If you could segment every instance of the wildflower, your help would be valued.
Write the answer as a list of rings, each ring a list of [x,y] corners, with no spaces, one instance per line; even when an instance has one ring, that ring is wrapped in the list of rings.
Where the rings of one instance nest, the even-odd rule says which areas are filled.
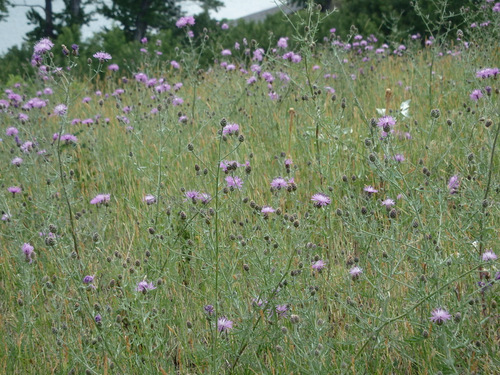
[[[383,205],[388,209],[390,209],[395,203],[396,202],[392,199],[388,198],[384,200],[380,203]]]
[[[97,314],[94,318],[95,322],[97,323],[101,323],[102,319],[101,315],[99,314]]]
[[[486,79],[484,78],[494,77],[498,75],[499,73],[499,69],[497,68],[486,68],[476,72],[476,77],[479,78]]]
[[[325,266],[325,262],[322,260],[318,260],[312,264],[312,269],[317,270],[322,270]]]
[[[288,46],[287,42],[289,38],[287,37],[282,37],[278,40],[277,45],[279,47],[284,49],[288,47]]]
[[[451,319],[451,316],[448,311],[445,310],[440,308],[438,308],[433,311],[432,311],[430,319],[432,321],[439,325],[441,325],[446,321]]]
[[[225,179],[227,183],[228,187],[232,187],[240,189],[242,188],[243,182],[238,176],[229,176],[225,178]]]
[[[111,60],[109,59],[113,59],[112,58],[110,54],[102,51],[101,51],[94,54],[93,57],[97,59],[101,62]]]
[[[394,160],[398,162],[401,162],[405,160],[405,158],[403,154],[395,154],[394,156]]]
[[[264,206],[261,210],[261,213],[265,216],[267,217],[270,213],[274,213],[275,211],[272,207],[268,206]]]
[[[22,251],[26,258],[26,261],[30,263],[31,264],[33,260],[32,258],[31,258],[34,252],[34,247],[29,243],[24,243],[22,247]]]
[[[276,308],[276,313],[277,313],[279,317],[286,317],[287,313],[289,308],[288,305],[284,304],[285,305],[277,305]]]
[[[119,70],[119,66],[116,64],[111,64],[108,66],[108,70],[113,71],[115,72]]]
[[[144,202],[148,205],[150,205],[156,203],[156,197],[153,195],[147,195],[143,197],[143,202]]]
[[[8,187],[7,190],[15,196],[15,194],[17,194],[21,192],[23,190],[19,187],[15,186],[10,186],[12,187]]]
[[[475,90],[474,89],[470,95],[470,99],[476,101],[483,97],[482,91],[478,89]]]
[[[482,260],[484,261],[495,260],[497,259],[497,255],[490,249],[486,251],[485,251],[482,256]]]
[[[23,160],[22,158],[18,157],[14,158],[11,162],[12,164],[16,166],[20,166],[22,164]]]
[[[363,272],[362,268],[356,266],[352,268],[351,268],[349,272],[353,280],[358,278]]]
[[[396,120],[391,116],[384,116],[380,118],[379,117],[377,124],[377,126],[384,128],[388,127],[387,126],[391,127],[395,125],[396,124]]]
[[[224,332],[229,330],[233,328],[233,322],[225,317],[220,317],[218,320],[217,324],[217,328],[219,332]]]
[[[213,305],[206,305],[205,307],[204,305],[204,310],[208,315],[212,315],[213,314],[215,310]]]
[[[19,132],[17,128],[13,127],[10,127],[6,129],[6,135],[9,136],[14,136],[18,135],[18,131]]]
[[[66,144],[73,143],[77,143],[78,139],[77,137],[71,134],[65,134],[60,137],[60,140],[65,142]]]
[[[48,38],[42,38],[40,41],[35,44],[34,49],[34,53],[37,55],[41,55],[50,50],[54,45],[50,39]]]
[[[228,49],[224,49],[223,51],[222,49],[221,55],[224,56],[228,56],[232,55],[231,51]]]
[[[176,21],[176,25],[178,28],[182,28],[188,25],[192,25],[191,26],[195,24],[195,20],[194,17],[190,16],[186,17],[181,17]]]
[[[273,180],[270,185],[274,189],[280,190],[282,188],[286,188],[288,184],[288,182],[283,178],[279,177],[274,179]]]
[[[367,186],[365,186],[363,190],[370,195],[374,193],[376,193],[379,191],[370,185]]]
[[[224,135],[228,135],[237,134],[239,131],[239,125],[237,124],[228,124],[223,128],[222,133]]]
[[[94,280],[94,275],[86,275],[83,279],[83,283],[86,284],[91,284]]]
[[[260,298],[253,298],[252,300],[252,304],[257,307],[260,307],[266,304],[267,304],[268,301],[267,300],[263,300]]]
[[[223,23],[221,26],[222,31],[223,30],[225,30],[229,29],[229,25],[227,23]]]
[[[315,206],[319,208],[322,207],[329,205],[331,203],[331,199],[326,195],[321,193],[317,193],[312,196],[311,201],[313,201]]]
[[[10,215],[6,213],[2,215],[1,219],[2,221],[6,221],[9,222],[11,217],[11,215]]]
[[[90,202],[90,204],[99,205],[103,203],[106,203],[110,201],[110,194],[98,194],[97,196],[93,198]]]
[[[64,116],[67,112],[67,106],[63,104],[58,104],[60,105],[55,106],[54,111],[55,114],[59,116]]]
[[[250,85],[256,82],[257,80],[258,79],[254,76],[253,76],[249,78],[248,78],[246,82],[247,82],[248,85]]]
[[[154,286],[152,282],[148,282],[144,280],[142,281],[141,281],[137,284],[136,291],[145,293],[149,290],[153,290],[157,288],[155,287]]]
[[[460,184],[460,182],[458,176],[459,175],[455,175],[451,177],[448,183],[448,189],[450,194],[454,194],[457,193],[458,188]]]

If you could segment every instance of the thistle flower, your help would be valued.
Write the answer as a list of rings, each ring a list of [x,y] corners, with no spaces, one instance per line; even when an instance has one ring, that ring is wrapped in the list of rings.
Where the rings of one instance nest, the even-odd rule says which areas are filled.
[[[83,283],[85,284],[89,284],[93,282],[94,280],[94,275],[86,275],[83,279]]]
[[[101,62],[107,61],[111,59],[112,59],[111,55],[108,53],[101,51],[99,51],[92,56],[97,59]]]
[[[495,260],[497,259],[497,255],[490,249],[486,251],[485,251],[482,256],[482,260],[484,261]]]
[[[276,210],[269,206],[265,206],[261,209],[261,213],[265,216],[267,216],[271,213],[274,213],[275,211]]]
[[[370,195],[378,192],[379,191],[370,185],[366,186],[365,186],[363,190]]]
[[[225,178],[225,179],[227,183],[228,187],[233,187],[239,189],[241,189],[243,184],[243,182],[241,178],[237,176],[229,176]]]
[[[351,268],[349,272],[353,280],[358,278],[363,272],[362,268],[356,266],[352,268]]]
[[[450,194],[456,194],[460,184],[460,182],[458,176],[459,175],[455,175],[451,177],[448,183],[448,189]]]
[[[217,326],[217,330],[220,332],[224,332],[229,330],[233,328],[233,322],[225,317],[221,317],[218,319]]]
[[[20,166],[22,164],[23,160],[22,158],[18,157],[14,158],[11,162],[12,164],[16,166]]]
[[[24,243],[22,247],[22,251],[26,258],[26,261],[30,263],[31,264],[33,260],[31,258],[34,252],[34,247],[29,243]]]
[[[325,262],[323,260],[319,260],[315,262],[314,262],[311,267],[315,270],[322,270],[325,266]]]
[[[476,101],[477,101],[484,96],[481,90],[477,89],[475,91],[474,89],[470,95],[470,99]]]
[[[13,127],[10,127],[6,129],[6,135],[9,136],[14,136],[18,135],[18,131],[19,132],[17,128]]]
[[[49,38],[42,38],[40,41],[35,44],[34,49],[34,53],[37,55],[41,55],[45,53],[46,52],[50,51],[54,44]]]
[[[15,194],[17,194],[21,192],[23,190],[19,187],[15,186],[10,186],[12,187],[8,187],[7,190],[15,196]]]
[[[147,205],[151,205],[155,203],[156,203],[156,197],[153,195],[147,195],[143,197],[143,203],[144,201]]]
[[[326,195],[321,193],[317,193],[312,196],[311,201],[313,201],[315,206],[319,208],[329,205],[331,203],[331,199]]]
[[[136,289],[135,289],[136,291],[146,293],[148,290],[152,290],[156,289],[152,282],[148,282],[144,280],[138,283]]]
[[[58,115],[59,116],[64,116],[67,112],[67,106],[63,104],[59,104],[54,107],[54,114]]]
[[[446,321],[451,319],[451,316],[448,311],[445,310],[440,308],[438,308],[433,311],[432,311],[430,319],[432,321],[439,325],[441,325]]]
[[[205,305],[204,308],[205,313],[210,316],[211,315],[215,312],[215,310],[213,305]]]
[[[90,202],[90,204],[98,205],[109,202],[110,200],[110,194],[98,194],[97,196],[93,198]]]
[[[388,198],[381,202],[382,206],[383,205],[388,209],[390,209],[395,203],[396,202],[392,199]]]

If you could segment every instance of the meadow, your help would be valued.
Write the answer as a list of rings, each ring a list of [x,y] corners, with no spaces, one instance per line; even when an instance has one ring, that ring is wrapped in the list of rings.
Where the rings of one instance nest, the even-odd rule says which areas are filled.
[[[0,373],[9,374],[439,374],[494,374],[500,372],[498,290],[500,271],[497,257],[499,241],[499,50],[495,39],[488,39],[488,29],[445,38],[414,35],[393,45],[354,32],[345,41],[333,33],[322,41],[314,40],[319,17],[312,9],[291,38],[301,47],[292,51],[284,34],[265,41],[237,40],[234,48],[217,51],[219,59],[207,68],[198,63],[206,45],[180,50],[174,62],[154,53],[155,40],[145,41],[134,67],[104,52],[78,57],[78,46],[57,46],[43,39],[34,46],[33,62],[39,73],[3,87],[0,99],[0,333]],[[53,66],[52,55],[65,53],[67,66]],[[86,77],[72,75],[74,65],[89,65]],[[190,17],[179,20],[189,39]],[[498,13],[494,11],[490,29],[498,28]]]

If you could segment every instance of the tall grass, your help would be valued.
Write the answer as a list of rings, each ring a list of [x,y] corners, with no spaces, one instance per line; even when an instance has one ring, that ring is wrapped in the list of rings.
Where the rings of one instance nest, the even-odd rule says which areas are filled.
[[[279,373],[485,373],[498,373],[498,261],[499,195],[498,166],[498,69],[485,78],[475,77],[478,71],[499,66],[498,48],[483,43],[479,32],[448,47],[443,41],[421,45],[414,41],[383,48],[375,39],[352,36],[350,47],[334,37],[320,45],[311,43],[318,19],[311,8],[311,17],[295,28],[304,48],[293,52],[302,59],[282,58],[289,49],[269,47],[258,62],[259,43],[249,41],[247,61],[229,56],[202,72],[196,61],[205,47],[180,54],[180,70],[160,58],[138,65],[132,73],[107,71],[105,62],[89,61],[89,77],[82,81],[50,64],[50,51],[42,56],[48,69],[30,82],[5,88],[1,112],[0,272],[1,318],[0,372],[11,374],[40,373]],[[430,319],[438,308],[448,312],[450,319]],[[68,64],[85,64],[87,57],[69,57]],[[67,104],[67,113],[55,114],[55,105]],[[34,96],[46,101],[42,104],[26,105]],[[22,250],[27,242],[35,249],[31,256]],[[323,194],[323,205],[311,198],[317,193]],[[482,90],[479,100],[470,97],[473,90]],[[498,12],[491,14],[494,25],[498,28]],[[9,186],[22,188],[18,194],[8,191]],[[63,134],[75,135],[77,140],[65,140]]]

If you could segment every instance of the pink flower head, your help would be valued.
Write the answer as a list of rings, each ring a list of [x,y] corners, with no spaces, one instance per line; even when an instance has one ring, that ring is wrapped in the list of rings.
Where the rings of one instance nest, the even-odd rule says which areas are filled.
[[[151,205],[155,203],[156,203],[156,197],[153,195],[147,195],[143,197],[143,203],[144,201],[147,205]]]
[[[448,311],[445,310],[440,308],[438,308],[433,311],[432,311],[430,319],[432,321],[439,325],[443,324],[446,321],[451,319],[451,316]]]
[[[149,290],[153,290],[156,289],[152,282],[148,282],[144,280],[137,284],[136,291],[145,293]]]
[[[317,270],[322,270],[325,266],[325,262],[322,260],[318,260],[312,264],[312,269]]]
[[[225,317],[221,317],[218,319],[217,326],[217,330],[220,332],[224,332],[229,330],[233,328],[233,322]]]
[[[352,268],[351,268],[349,272],[352,278],[353,279],[357,279],[363,272],[362,268],[356,266]]]
[[[365,186],[363,190],[367,193],[370,194],[370,195],[378,192],[379,191],[370,185],[366,186]]]
[[[268,216],[270,213],[274,213],[275,211],[272,207],[268,206],[264,206],[261,210],[261,212],[264,216]]]
[[[482,256],[482,260],[484,261],[495,260],[497,259],[497,255],[490,249],[486,251],[485,251]]]
[[[56,105],[54,109],[54,113],[59,116],[64,116],[67,112],[67,106],[63,104],[58,104],[60,105]]]
[[[22,251],[26,258],[26,261],[30,263],[31,264],[33,260],[31,258],[34,252],[34,247],[29,243],[24,243],[22,247]]]
[[[107,61],[111,59],[112,59],[111,55],[108,53],[101,51],[94,54],[93,57],[97,59],[101,62]]]
[[[223,23],[221,26],[222,31],[223,30],[225,30],[229,29],[229,25],[227,23]]]
[[[194,17],[190,16],[186,16],[188,17],[181,17],[176,21],[176,25],[178,28],[182,28],[188,25],[192,25],[191,26],[195,24],[195,20]]]
[[[393,126],[396,124],[396,120],[391,116],[384,116],[380,118],[379,117],[377,124],[377,126],[384,128],[386,126]]]
[[[98,194],[97,196],[93,198],[90,202],[90,204],[97,205],[98,205],[109,202],[110,200],[110,194]]]
[[[225,179],[227,183],[228,187],[232,187],[234,188],[241,189],[243,184],[243,182],[240,177],[236,176],[229,176],[225,178]]]
[[[23,159],[19,157],[15,157],[11,162],[12,165],[19,166],[22,164],[23,160]]]
[[[14,196],[22,191],[22,189],[20,187],[16,186],[12,186],[7,188],[8,191],[14,195],[12,196]]]
[[[239,125],[237,124],[227,124],[223,129],[222,131],[223,135],[230,135],[235,134],[237,135],[239,131]]]
[[[390,209],[395,203],[396,202],[392,199],[388,198],[384,200],[380,203],[388,209]]]
[[[475,91],[474,89],[470,95],[470,99],[476,101],[477,101],[484,96],[481,90],[477,89]]]
[[[278,40],[277,45],[279,47],[284,49],[288,47],[288,46],[287,42],[289,38],[287,37],[282,37]]]
[[[450,194],[454,194],[457,193],[460,183],[460,181],[458,175],[455,175],[451,177],[448,183],[448,189]]]
[[[222,50],[221,55],[224,56],[228,56],[232,55],[232,54],[231,50],[227,49],[223,49],[225,50]]]
[[[317,193],[312,196],[311,201],[313,201],[314,206],[318,207],[319,208],[326,206],[327,206],[331,203],[331,199],[326,195],[321,193]]]
[[[108,66],[108,70],[113,71],[115,72],[119,70],[119,66],[116,64],[111,64]]]
[[[42,38],[40,41],[35,44],[34,49],[34,53],[38,55],[41,55],[50,50],[54,45],[54,43],[48,38]]]

